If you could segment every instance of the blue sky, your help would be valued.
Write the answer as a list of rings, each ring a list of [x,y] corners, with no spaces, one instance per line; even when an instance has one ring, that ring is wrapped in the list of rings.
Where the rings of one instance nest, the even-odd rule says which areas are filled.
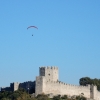
[[[39,67],[44,66],[58,66],[59,68],[59,80],[70,84],[74,84],[78,85],[79,83],[79,79],[86,76],[92,78],[100,78],[100,1],[98,0],[42,0],[1,0],[0,3],[0,87],[4,86],[8,86],[13,82],[23,82],[32,80],[33,82],[35,79],[35,77],[39,75]],[[38,30],[34,28],[32,28],[28,29],[26,28],[31,25],[38,26]]]

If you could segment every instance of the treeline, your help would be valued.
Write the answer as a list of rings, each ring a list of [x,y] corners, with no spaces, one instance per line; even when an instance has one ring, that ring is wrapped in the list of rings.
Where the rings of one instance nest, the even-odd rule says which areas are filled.
[[[82,77],[84,78],[80,78],[79,83],[81,85],[86,86],[88,84],[92,85],[92,84],[97,86],[97,90],[100,91],[100,79],[95,78],[93,79],[92,79],[88,77]]]
[[[19,90],[12,92],[5,91],[1,92],[0,93],[0,100],[86,100],[86,98],[85,97],[81,95],[82,96],[78,96],[74,97],[76,96],[68,97],[67,95],[61,96],[62,95],[54,96],[52,99],[50,98],[46,95],[45,94],[41,94],[36,97],[32,97],[32,95],[27,93],[24,89],[19,89]]]
[[[13,92],[9,91],[4,91],[0,92],[0,100],[33,100],[35,99],[31,98],[29,94],[23,89],[19,89],[19,90]]]

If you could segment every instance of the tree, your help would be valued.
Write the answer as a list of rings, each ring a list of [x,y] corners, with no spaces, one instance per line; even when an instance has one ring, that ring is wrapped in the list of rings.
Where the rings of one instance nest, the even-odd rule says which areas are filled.
[[[84,77],[79,80],[79,84],[85,86],[88,84],[92,84],[94,82],[88,77]]]
[[[79,83],[81,85],[86,86],[88,84],[92,85],[91,84],[98,86],[97,87],[98,91],[100,91],[100,79],[95,78],[93,79],[92,79],[88,77],[82,77],[84,78],[80,78]]]
[[[76,96],[76,100],[88,100],[83,96]]]
[[[54,96],[53,99],[54,100],[60,100],[61,99],[61,95],[56,95],[58,96]]]
[[[44,94],[40,94],[38,95],[37,95],[36,99],[39,100],[49,100],[48,96]]]

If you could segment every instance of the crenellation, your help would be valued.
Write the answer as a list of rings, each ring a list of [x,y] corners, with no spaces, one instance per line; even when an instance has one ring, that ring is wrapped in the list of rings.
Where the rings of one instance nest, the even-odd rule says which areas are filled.
[[[58,67],[54,66],[41,66],[43,67],[39,67],[39,69],[56,69],[57,71]]]
[[[49,65],[48,67],[47,65],[47,69],[50,69]]]

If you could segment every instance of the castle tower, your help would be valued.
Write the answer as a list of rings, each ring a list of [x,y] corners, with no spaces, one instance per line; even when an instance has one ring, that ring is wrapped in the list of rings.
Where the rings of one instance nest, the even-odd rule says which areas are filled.
[[[58,81],[58,67],[52,66],[51,67],[47,66],[48,67],[40,67],[39,70],[39,75],[41,76],[45,76],[47,82],[48,81]]]
[[[36,81],[35,94],[36,95],[43,93],[45,93],[46,87],[46,82],[49,82],[54,81],[52,82],[57,81],[58,81],[58,67],[52,66],[50,67],[40,67],[39,70],[39,76],[36,77]]]
[[[14,91],[18,90],[19,86],[20,83],[16,82],[12,83],[10,83],[11,90]]]
[[[96,100],[97,98],[97,86],[91,85],[90,88],[90,97],[91,99],[95,99]]]

